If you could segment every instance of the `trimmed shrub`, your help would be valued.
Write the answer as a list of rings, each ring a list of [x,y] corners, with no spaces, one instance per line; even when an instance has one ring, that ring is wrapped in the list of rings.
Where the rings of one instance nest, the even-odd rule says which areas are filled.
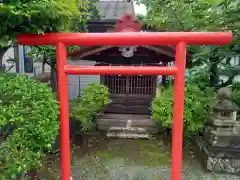
[[[58,133],[59,124],[58,121],[59,111],[58,102],[53,94],[51,89],[46,85],[31,79],[25,76],[11,77],[7,77],[6,75],[1,77],[0,92],[0,130],[6,130],[5,135],[1,137],[0,148],[0,180],[13,179],[20,173],[29,171],[31,169],[41,165],[41,156],[44,149],[51,149],[51,145],[53,144]]]
[[[186,77],[186,84],[189,84],[198,86],[201,90],[205,90],[206,88],[210,86],[210,74],[208,68],[204,66],[205,67],[195,67],[191,69],[187,69],[186,72],[187,76]]]
[[[73,103],[74,105],[71,116],[81,122],[81,129],[84,131],[92,131],[96,126],[95,119],[95,115],[103,110],[103,109],[106,105],[110,103],[109,94],[108,88],[106,86],[99,84],[89,84],[88,87],[83,90],[80,97]]]
[[[232,97],[233,95],[233,99],[237,104],[239,107],[240,105],[240,83],[238,82],[234,82],[232,86],[232,93],[233,91]]]
[[[208,114],[210,104],[214,98],[214,93],[211,89],[207,89],[204,91],[200,90],[198,86],[186,85],[185,89],[184,114],[184,135],[188,137],[194,135],[198,135],[203,129],[206,118]],[[173,120],[173,86],[169,86],[169,87],[161,89],[161,91],[154,100],[152,104],[152,118],[158,122],[160,128],[167,129],[171,129]]]

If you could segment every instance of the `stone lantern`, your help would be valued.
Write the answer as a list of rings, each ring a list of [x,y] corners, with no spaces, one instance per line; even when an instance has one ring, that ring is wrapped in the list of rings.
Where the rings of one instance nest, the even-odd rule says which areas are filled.
[[[207,169],[208,170],[213,172],[236,173],[240,173],[240,123],[237,119],[237,112],[239,111],[239,107],[232,101],[231,92],[228,87],[224,89],[222,94],[222,89],[220,89],[218,99],[215,104],[211,108],[211,113],[206,122],[204,130],[203,136],[198,138],[197,142],[203,155],[204,155],[205,159],[204,163]]]
[[[233,141],[231,140],[233,140],[235,136],[240,135],[239,122],[237,122],[237,112],[239,108],[233,101],[227,98],[220,98],[214,105],[212,108],[212,113],[209,117],[205,126],[205,130],[204,135],[205,139],[213,146],[219,147],[240,146],[240,138],[238,143],[235,146]]]

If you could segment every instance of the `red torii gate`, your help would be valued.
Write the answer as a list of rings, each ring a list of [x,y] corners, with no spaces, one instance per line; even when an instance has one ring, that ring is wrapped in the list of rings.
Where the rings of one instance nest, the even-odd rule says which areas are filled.
[[[70,168],[70,152],[69,129],[69,118],[68,85],[68,74],[102,75],[161,75],[174,75],[174,96],[173,119],[172,142],[172,180],[181,180],[182,158],[183,123],[184,101],[185,72],[186,54],[186,45],[222,45],[230,43],[232,40],[232,33],[228,32],[126,32],[124,33],[52,33],[41,35],[33,35],[29,34],[23,35],[19,35],[17,38],[18,43],[24,45],[56,45],[57,65],[60,111],[60,140],[61,144],[60,148],[61,152],[61,180],[70,180],[71,175]],[[72,45],[96,46],[103,45],[124,45],[128,46],[137,45],[176,45],[176,62],[174,67],[156,67],[152,66],[140,67],[127,66],[121,67],[111,66],[113,67],[105,66],[71,66],[67,64],[67,54],[66,47]]]

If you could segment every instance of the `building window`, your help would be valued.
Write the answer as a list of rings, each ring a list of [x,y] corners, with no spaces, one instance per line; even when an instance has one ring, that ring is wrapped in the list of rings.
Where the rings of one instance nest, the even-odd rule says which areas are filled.
[[[33,73],[34,71],[33,64],[33,60],[31,56],[29,55],[30,51],[31,50],[29,46],[23,46],[24,62],[24,72],[27,73]]]
[[[231,117],[231,113],[229,112],[221,112],[221,116],[223,117],[227,117],[230,118]]]

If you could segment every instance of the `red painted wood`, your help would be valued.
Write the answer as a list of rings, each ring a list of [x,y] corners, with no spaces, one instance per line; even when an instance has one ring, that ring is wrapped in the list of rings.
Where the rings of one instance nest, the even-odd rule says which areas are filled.
[[[181,180],[182,152],[183,113],[184,101],[184,76],[186,56],[186,45],[191,44],[205,45],[212,44],[226,44],[232,41],[232,33],[216,32],[160,32],[139,33],[135,32],[130,33],[61,33],[57,33],[41,35],[21,35],[17,37],[18,44],[33,45],[57,45],[57,63],[59,91],[60,111],[61,145],[61,165],[62,173],[61,180],[70,180],[70,157],[69,134],[68,100],[68,83],[67,74],[114,74],[137,75],[142,74],[147,75],[168,74],[175,75],[174,92],[173,142],[172,147],[172,180]],[[94,67],[75,67],[66,65],[67,58],[66,47],[68,45],[167,45],[165,44],[177,45],[176,54],[176,67],[168,68],[170,67],[134,67],[130,66],[126,67],[100,67],[102,66]]]
[[[58,90],[60,106],[60,140],[61,160],[61,179],[64,180],[69,180],[71,175],[70,170],[70,141],[69,136],[70,132],[69,127],[69,112],[68,91],[68,78],[67,74],[63,71],[65,64],[66,66],[67,59],[67,55],[66,46],[62,43],[58,42],[56,46],[57,63],[58,85]]]
[[[115,26],[115,32],[140,32],[141,30],[141,25],[140,21],[131,15],[129,14],[127,14],[122,17],[122,18],[118,20]]]
[[[181,178],[182,164],[182,153],[183,131],[183,125],[184,103],[184,96],[185,76],[186,54],[186,43],[182,42],[181,42],[177,45],[176,50],[176,60],[175,60],[178,70],[175,76],[174,83],[174,97],[173,118],[172,139],[172,180],[180,180]]]
[[[75,74],[94,75],[161,75],[159,74],[166,75],[173,75],[177,72],[177,68],[175,67],[169,67],[149,66],[141,66],[143,67],[137,66],[76,66],[66,65],[64,68],[64,72],[67,74]]]
[[[232,40],[232,32],[127,32],[123,33],[119,32],[117,33],[47,33],[43,35],[37,35],[25,34],[17,36],[17,41],[19,44],[32,45],[56,45],[59,41],[66,45],[82,45],[86,46],[90,45],[94,46],[103,45],[155,45],[175,45],[180,42],[184,42],[189,45],[193,44],[198,45],[210,45],[217,44],[224,45],[230,43]]]

